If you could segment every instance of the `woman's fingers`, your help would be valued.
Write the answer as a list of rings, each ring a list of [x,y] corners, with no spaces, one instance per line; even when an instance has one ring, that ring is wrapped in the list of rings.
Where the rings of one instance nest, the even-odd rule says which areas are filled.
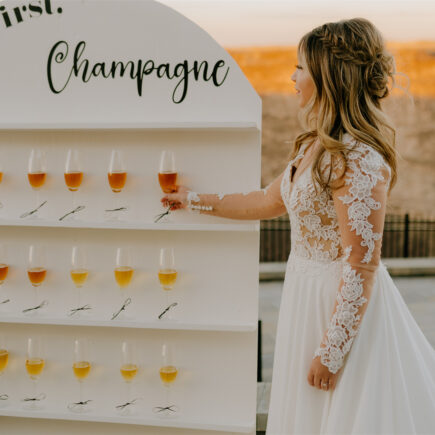
[[[315,387],[320,389],[321,387],[320,382],[321,384],[321,378],[318,374],[314,376],[314,385]]]
[[[310,372],[307,378],[308,382],[311,386],[314,386],[314,374],[311,372]]]

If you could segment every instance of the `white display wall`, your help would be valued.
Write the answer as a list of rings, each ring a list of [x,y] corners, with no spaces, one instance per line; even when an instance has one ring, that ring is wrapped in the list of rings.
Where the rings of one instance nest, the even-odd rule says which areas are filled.
[[[261,124],[261,101],[231,57],[198,26],[171,9],[153,1],[44,1],[30,18],[30,2],[5,1],[1,31],[5,66],[0,72],[0,164],[4,175],[0,184],[0,240],[7,249],[8,276],[0,290],[0,301],[11,299],[0,306],[0,335],[5,336],[10,360],[0,380],[0,393],[9,397],[0,404],[1,428],[7,433],[96,433],[115,434],[128,432],[147,434],[226,434],[255,432],[256,403],[259,225],[257,221],[238,221],[180,211],[171,213],[168,221],[154,222],[156,215],[164,211],[159,201],[163,195],[157,177],[162,149],[174,151],[179,183],[200,193],[248,191],[260,188]],[[86,58],[102,61],[152,59],[158,64],[176,65],[185,61],[219,65],[220,86],[212,85],[213,80],[191,80],[182,102],[173,92],[178,81],[145,75],[139,96],[137,82],[129,77],[104,78],[99,76],[84,82],[73,77],[62,92],[54,93],[48,80],[50,54],[58,41],[68,42],[67,61],[80,41],[86,41]],[[36,334],[44,339],[46,365],[37,388],[46,395],[39,410],[27,410],[23,401],[31,387],[25,368],[27,337]],[[86,398],[93,401],[88,413],[79,414],[68,411],[68,404],[77,400],[78,384],[72,372],[74,338],[87,337],[92,345],[92,369],[85,383]],[[134,397],[140,398],[132,415],[119,415],[116,411],[125,387],[120,376],[121,344],[126,339],[136,346],[139,371],[133,385]],[[172,401],[180,407],[180,413],[170,418],[159,417],[151,410],[166,401],[159,375],[161,343],[173,345],[178,374],[172,388]],[[21,312],[32,304],[35,295],[26,274],[29,245],[45,246],[47,277],[38,292],[38,298],[49,303],[34,316]],[[46,152],[47,178],[39,193],[40,202],[48,201],[39,211],[39,219],[19,217],[35,205],[35,195],[26,179],[30,151],[36,147]],[[168,299],[177,303],[170,320],[157,317],[168,304],[157,277],[160,248],[173,246],[178,277]],[[77,291],[69,276],[73,245],[80,245],[87,251],[89,277],[80,299],[92,308],[80,315],[68,315],[77,304]],[[58,219],[72,209],[72,200],[63,178],[68,149],[80,151],[84,176],[74,202],[85,207],[72,218]],[[127,173],[127,184],[115,201],[106,178],[112,149],[122,150]],[[128,245],[135,273],[127,290],[118,290],[113,275],[117,248]],[[109,220],[105,210],[116,203],[127,207],[118,221]],[[128,296],[132,301],[125,311],[126,318],[110,319]],[[67,70],[61,55],[56,73],[57,85]]]

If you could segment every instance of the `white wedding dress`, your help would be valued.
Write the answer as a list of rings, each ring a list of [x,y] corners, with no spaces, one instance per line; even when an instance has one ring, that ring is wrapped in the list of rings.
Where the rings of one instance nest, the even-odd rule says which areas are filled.
[[[309,167],[296,173],[297,178],[291,180],[295,164],[303,159],[306,146],[302,146],[297,157],[289,163],[281,178],[280,193],[290,216],[292,249],[288,260],[278,320],[267,435],[336,434],[435,434],[435,352],[414,320],[380,258],[381,244],[387,192],[390,180],[390,169],[380,154],[368,146],[355,141],[346,133],[342,140],[355,148],[348,156],[348,167],[344,176],[345,184],[333,191],[316,192]],[[309,384],[307,378],[312,361],[317,355],[333,374],[339,371],[336,389],[327,391],[317,389]],[[330,157],[321,162],[324,170],[331,168],[332,182],[338,180],[342,165],[332,162]]]
[[[334,435],[364,435],[435,434],[435,352],[414,320],[380,258],[382,236],[391,170],[379,152],[344,133],[341,140],[348,148],[345,165],[325,151],[321,163],[321,173],[330,177],[329,187],[322,191],[312,178],[311,171],[315,146],[305,142],[283,172],[267,187],[258,191],[226,194],[188,194],[188,207],[199,209],[201,213],[236,219],[268,219],[288,212],[291,224],[291,252],[288,260],[278,320],[267,435],[329,434]],[[317,357],[333,373],[337,373],[337,388],[327,391],[309,385],[308,375],[312,361]]]

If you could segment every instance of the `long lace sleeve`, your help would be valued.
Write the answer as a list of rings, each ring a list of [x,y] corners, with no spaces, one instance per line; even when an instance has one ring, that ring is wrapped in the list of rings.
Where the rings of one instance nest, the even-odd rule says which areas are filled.
[[[193,192],[188,192],[188,202],[187,207],[193,210],[197,210],[202,214],[206,214],[233,219],[246,220],[268,219],[280,216],[286,213],[286,209],[281,196],[280,187],[285,170],[279,176],[266,187],[260,190],[243,193],[217,194],[200,194]]]
[[[330,322],[320,345],[315,352],[315,357],[320,356],[322,364],[328,367],[330,372],[335,373],[342,367],[346,356],[358,331],[368,305],[380,259],[381,245],[385,214],[387,194],[390,178],[390,169],[379,153],[367,145],[359,144],[355,149],[348,154],[346,171],[341,179],[341,186],[333,190],[332,196],[337,215],[342,248],[344,253],[342,274],[332,315]]]

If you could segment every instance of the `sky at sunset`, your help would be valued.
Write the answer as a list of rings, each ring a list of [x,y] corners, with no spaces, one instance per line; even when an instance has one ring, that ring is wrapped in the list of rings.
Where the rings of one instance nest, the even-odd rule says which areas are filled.
[[[360,16],[371,20],[381,31],[387,40],[402,41],[435,41],[435,0],[299,0],[158,0],[159,2],[171,7],[193,21],[205,30],[221,45],[225,47],[283,45],[296,45],[301,36],[313,28],[325,22]]]

